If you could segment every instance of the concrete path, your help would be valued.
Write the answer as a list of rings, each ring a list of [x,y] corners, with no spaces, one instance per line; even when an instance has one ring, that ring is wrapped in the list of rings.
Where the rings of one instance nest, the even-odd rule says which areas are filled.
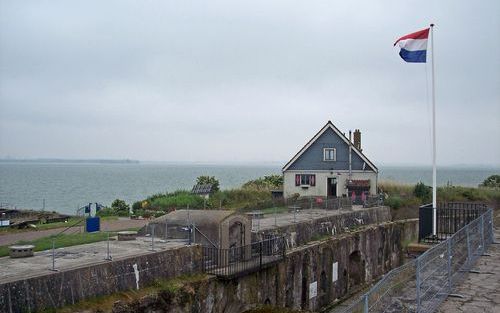
[[[36,231],[38,230],[31,231],[27,231],[11,233],[6,233],[0,234],[0,246],[9,245],[21,240],[26,241],[30,241],[41,238],[56,234],[60,232],[66,228],[56,228],[54,229],[44,230]],[[101,223],[101,229],[105,231],[115,231],[138,227],[142,227],[148,223],[148,220],[134,220],[126,218],[120,218],[116,220],[106,220]],[[64,232],[65,234],[78,233],[83,232],[83,226],[76,226],[78,227],[73,227]]]
[[[474,273],[468,273],[463,282],[452,293],[461,295],[465,298],[448,297],[439,308],[437,312],[442,313],[455,312],[459,313],[463,312],[470,313],[500,313],[500,244],[492,244],[486,252],[492,256],[484,256],[480,257],[473,269],[482,272],[478,274]],[[500,242],[500,229],[495,232],[496,242]]]

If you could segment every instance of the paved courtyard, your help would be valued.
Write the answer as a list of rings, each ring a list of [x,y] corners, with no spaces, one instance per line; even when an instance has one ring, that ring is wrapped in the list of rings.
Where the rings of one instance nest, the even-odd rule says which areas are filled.
[[[486,252],[492,256],[484,256],[480,257],[473,269],[481,273],[470,273],[466,276],[464,281],[452,292],[455,294],[463,295],[463,298],[453,297],[448,297],[438,310],[439,313],[457,312],[472,313],[500,313],[500,244],[492,244]],[[496,242],[500,242],[500,230],[495,231],[495,238]]]

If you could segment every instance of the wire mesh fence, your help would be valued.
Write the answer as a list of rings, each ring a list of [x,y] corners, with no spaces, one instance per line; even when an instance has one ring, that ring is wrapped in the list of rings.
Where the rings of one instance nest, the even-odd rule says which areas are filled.
[[[454,287],[461,282],[465,274],[470,271],[478,258],[483,255],[489,245],[494,242],[493,223],[493,209],[488,209],[475,219],[468,223],[445,240],[434,246],[417,258],[387,273],[374,287],[344,310],[343,313],[354,312],[434,312],[452,291]]]

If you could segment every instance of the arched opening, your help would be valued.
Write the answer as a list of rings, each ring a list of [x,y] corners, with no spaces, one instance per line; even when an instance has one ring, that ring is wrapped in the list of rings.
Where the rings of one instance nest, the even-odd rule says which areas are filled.
[[[364,281],[365,274],[364,261],[362,260],[360,251],[355,251],[350,254],[349,258],[348,275],[348,287],[349,289],[360,286]]]
[[[236,261],[243,260],[245,257],[244,252],[245,254],[245,248],[243,247],[245,243],[245,226],[241,222],[237,221],[230,225],[229,230],[229,240],[230,262],[234,262]]]
[[[378,250],[377,259],[377,263],[379,266],[383,265],[383,249],[381,246]]]

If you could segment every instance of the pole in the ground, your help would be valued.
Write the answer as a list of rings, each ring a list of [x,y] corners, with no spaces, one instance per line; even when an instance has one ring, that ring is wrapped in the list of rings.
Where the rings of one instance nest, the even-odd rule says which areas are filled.
[[[108,231],[107,236],[107,255],[105,259],[106,260],[111,261],[112,259],[110,252],[110,235]]]
[[[57,270],[55,267],[55,239],[52,239],[52,269],[50,270],[54,271],[58,271]]]
[[[155,224],[151,224],[152,229],[152,233],[151,238],[152,238],[151,243],[151,251],[155,251]]]
[[[435,90],[435,73],[434,50],[434,37],[433,30],[434,24],[430,24],[431,36],[431,66],[432,86],[431,90],[432,96],[432,128],[433,150],[432,157],[433,161],[432,184],[432,195],[433,217],[433,235],[436,236],[437,234],[437,203],[436,168],[436,119]]]

